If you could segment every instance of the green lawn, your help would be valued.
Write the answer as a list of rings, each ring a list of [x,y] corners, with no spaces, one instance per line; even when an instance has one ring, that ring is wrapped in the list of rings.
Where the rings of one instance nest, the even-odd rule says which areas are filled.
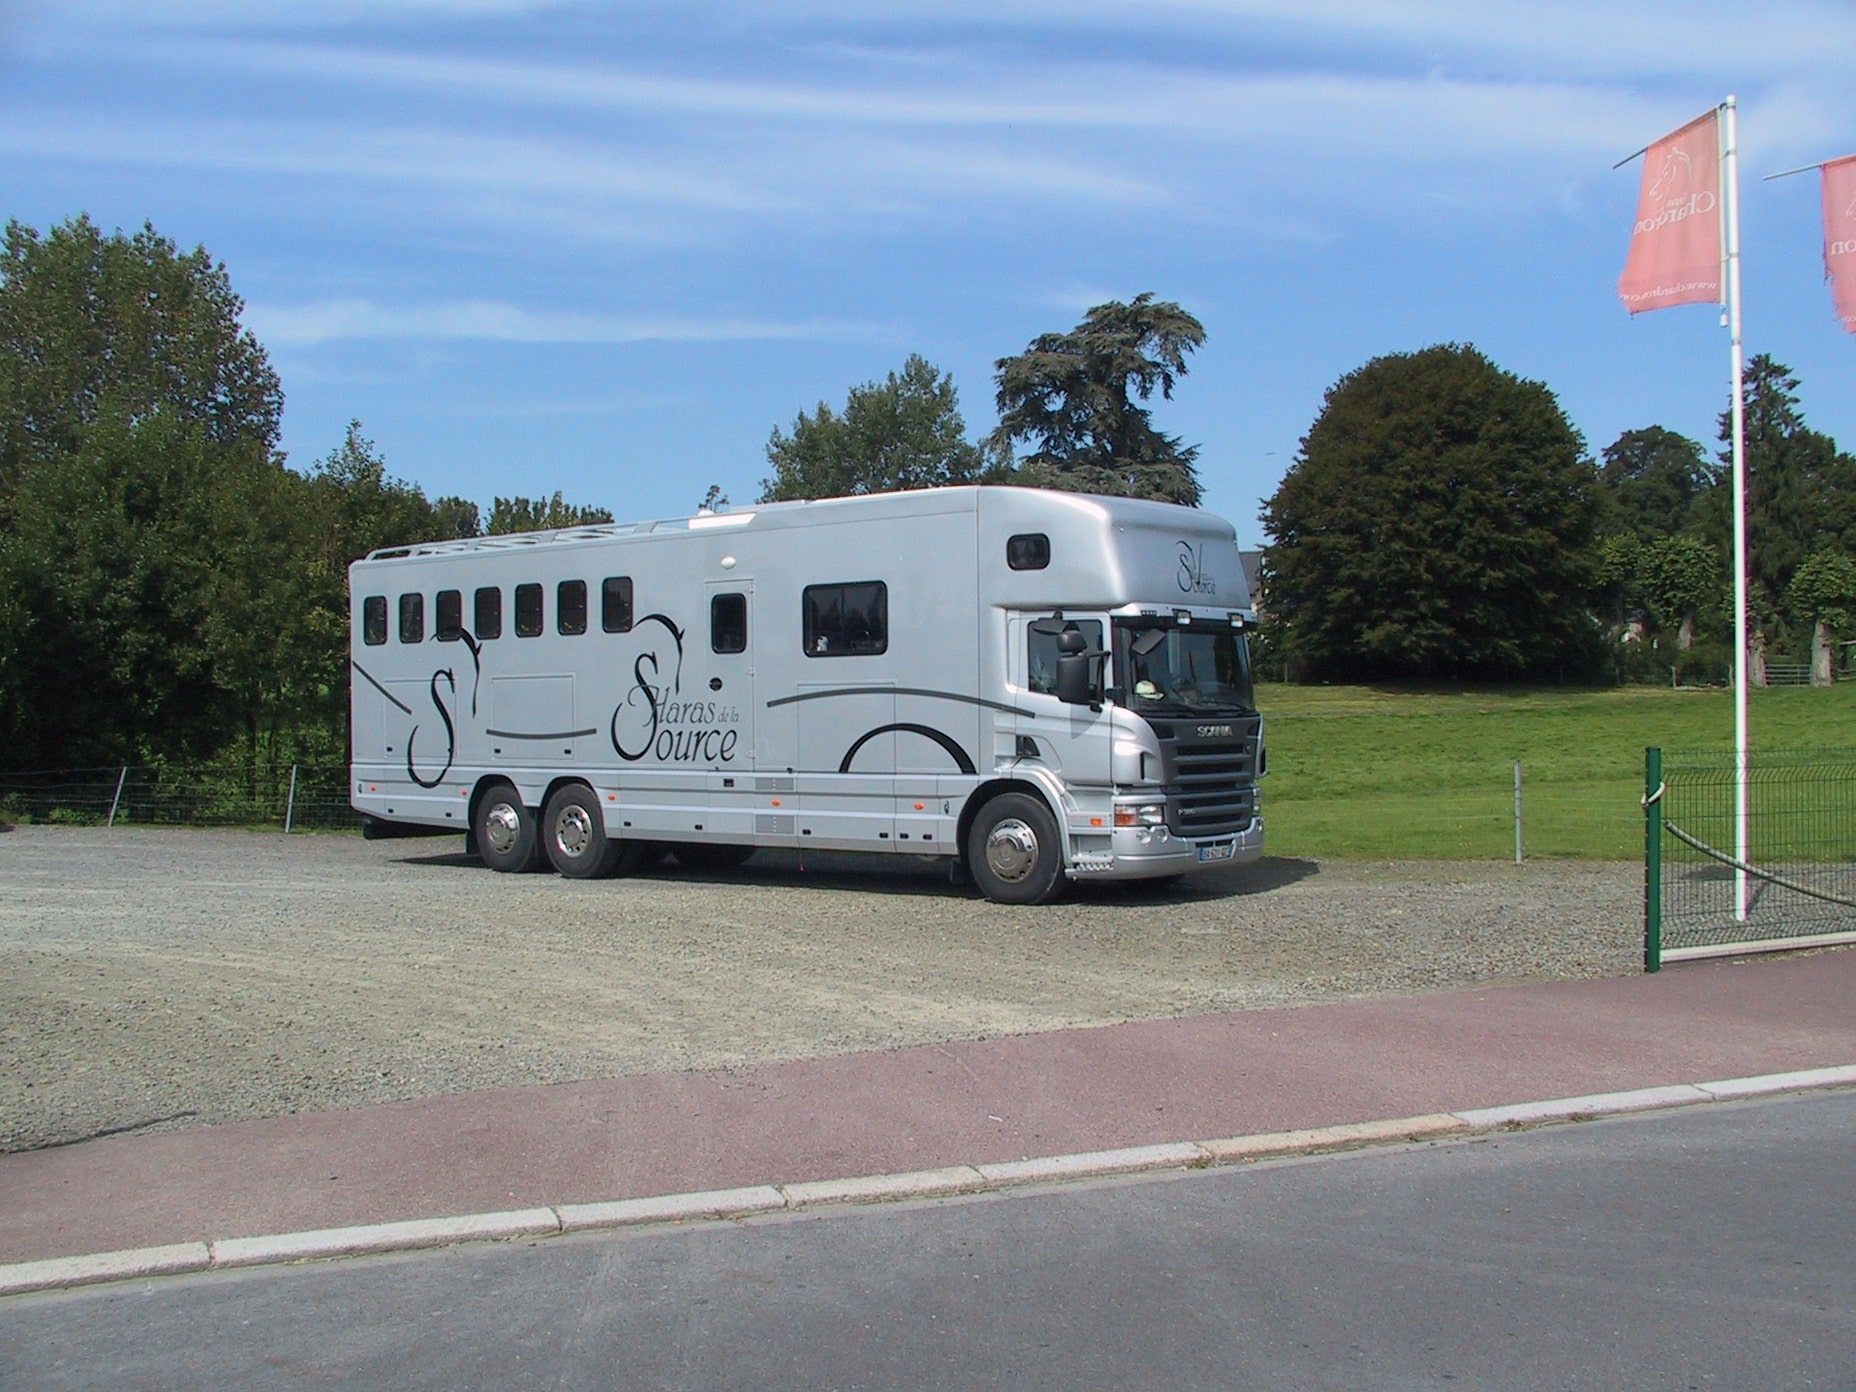
[[[1640,687],[1598,690],[1523,687],[1301,686],[1260,686],[1270,771],[1263,785],[1267,848],[1272,855],[1380,858],[1493,858],[1513,855],[1513,764],[1523,763],[1527,855],[1625,859],[1642,856],[1642,796],[1645,746],[1686,753],[1732,751],[1732,693]],[[1789,687],[1753,691],[1749,717],[1751,749],[1856,748],[1855,683],[1824,689]]]

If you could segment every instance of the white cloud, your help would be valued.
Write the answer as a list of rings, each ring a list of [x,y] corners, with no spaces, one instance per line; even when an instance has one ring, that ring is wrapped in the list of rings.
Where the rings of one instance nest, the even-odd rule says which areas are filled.
[[[595,344],[793,340],[866,340],[885,336],[880,326],[825,320],[776,321],[747,318],[721,319],[669,316],[655,317],[534,310],[505,302],[486,300],[453,301],[411,306],[386,306],[365,299],[347,298],[295,305],[255,304],[248,305],[244,321],[263,342],[286,346],[310,346],[338,341],[369,339],[412,339]]]

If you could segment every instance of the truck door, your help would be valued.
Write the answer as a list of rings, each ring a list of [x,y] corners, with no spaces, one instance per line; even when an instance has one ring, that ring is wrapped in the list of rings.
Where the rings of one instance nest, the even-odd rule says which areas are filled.
[[[700,649],[691,667],[707,676],[695,688],[684,693],[686,705],[682,713],[699,745],[692,765],[730,772],[755,768],[755,698],[753,582],[748,577],[733,578],[709,584],[705,629],[692,636]]]
[[[1093,711],[1087,706],[1068,705],[1056,697],[1057,626],[1048,615],[1028,614],[1013,621],[1014,684],[1024,691],[1017,720],[1017,750],[1020,758],[1035,757],[1053,769],[1071,787],[1105,786],[1109,783],[1110,721],[1105,711]],[[1107,640],[1107,624],[1100,618],[1078,618],[1064,620],[1077,624],[1091,650],[1102,650]]]

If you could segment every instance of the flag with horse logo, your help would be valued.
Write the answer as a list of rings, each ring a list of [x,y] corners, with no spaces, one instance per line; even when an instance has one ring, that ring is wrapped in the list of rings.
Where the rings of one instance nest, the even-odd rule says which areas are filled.
[[[1721,162],[1717,113],[1712,111],[1647,147],[1636,219],[1625,269],[1618,285],[1619,296],[1631,314],[1689,303],[1720,303],[1722,295]]]
[[[1822,178],[1825,243],[1824,254],[1826,277],[1830,281],[1835,312],[1845,329],[1856,333],[1856,154],[1822,165]]]

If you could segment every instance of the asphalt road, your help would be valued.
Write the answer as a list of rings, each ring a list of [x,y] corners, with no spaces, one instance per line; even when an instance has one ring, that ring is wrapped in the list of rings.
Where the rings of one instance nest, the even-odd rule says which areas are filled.
[[[0,1387],[782,1388],[967,1387],[1717,1389],[1856,1387],[1856,1091],[1606,1120],[1456,1143],[961,1200],[191,1278],[14,1299],[0,1307]]]

